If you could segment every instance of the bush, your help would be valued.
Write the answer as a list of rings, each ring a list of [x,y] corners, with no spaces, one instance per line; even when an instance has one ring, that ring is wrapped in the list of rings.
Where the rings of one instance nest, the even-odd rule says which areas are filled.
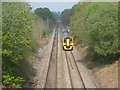
[[[32,25],[33,17],[30,13],[31,7],[26,3],[14,2],[3,2],[2,5],[2,39],[2,59],[3,59],[2,63],[3,75],[3,84],[6,85],[4,86],[9,85],[15,88],[21,88],[22,83],[25,81],[25,72],[19,68],[19,63],[22,59],[23,61],[29,53],[27,52],[31,52],[33,51],[35,47],[32,43],[33,43],[32,38]]]
[[[46,30],[42,30],[41,35],[43,37],[48,37],[49,36],[49,32]]]

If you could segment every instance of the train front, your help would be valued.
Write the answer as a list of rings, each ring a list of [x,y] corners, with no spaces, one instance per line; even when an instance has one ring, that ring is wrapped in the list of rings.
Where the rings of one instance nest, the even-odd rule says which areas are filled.
[[[62,34],[63,32],[63,38],[62,42],[63,46],[63,50],[68,51],[74,50],[73,49],[73,38],[74,37],[70,36],[69,32],[71,31],[69,30],[63,30]]]

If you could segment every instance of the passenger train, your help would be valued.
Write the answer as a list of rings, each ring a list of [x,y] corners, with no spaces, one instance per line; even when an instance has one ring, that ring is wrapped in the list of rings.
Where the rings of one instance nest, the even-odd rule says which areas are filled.
[[[63,46],[63,50],[68,51],[74,50],[73,49],[73,38],[70,36],[64,36],[62,42]]]

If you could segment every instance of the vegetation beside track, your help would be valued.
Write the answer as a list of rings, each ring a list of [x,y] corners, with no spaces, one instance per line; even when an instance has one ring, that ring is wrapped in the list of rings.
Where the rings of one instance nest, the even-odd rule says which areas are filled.
[[[41,33],[38,27],[38,32],[35,32],[34,28],[35,26],[34,22],[37,18],[38,19],[36,15],[33,13],[31,11],[32,8],[27,4],[29,3],[21,2],[3,2],[2,5],[2,79],[3,87],[8,88],[22,88],[22,85],[27,81],[28,77],[27,72],[30,67],[28,68],[26,68],[28,65],[31,66],[29,62],[26,62],[26,60],[28,57],[30,55],[35,52],[37,46],[37,42],[33,36],[33,34],[40,33],[45,37],[49,34],[47,33],[49,32],[45,31],[45,28],[47,28],[44,23],[47,21],[45,20],[44,22],[40,16],[39,19],[41,19],[39,22],[39,26],[40,24],[43,28],[42,32]],[[51,17],[48,18],[51,19]],[[44,26],[41,25],[44,24]],[[25,62],[24,63],[24,64],[21,63]],[[36,23],[38,23],[37,21]],[[31,59],[33,59],[32,57]],[[53,23],[52,24],[53,26]]]
[[[47,24],[48,24],[48,29],[52,28],[52,27],[56,22],[56,17],[54,13],[52,12],[47,8],[38,8],[34,10],[34,13],[40,18]]]
[[[88,51],[89,59],[90,60],[96,63],[103,64],[111,63],[117,60],[118,60],[120,54],[120,50],[118,48],[118,3],[106,2],[107,3],[103,2],[99,3],[100,2],[95,2],[89,3],[85,2],[83,3],[79,3],[73,6],[73,8],[71,9],[73,12],[69,19],[70,19],[70,24],[68,25],[70,28],[74,33],[74,38],[77,44],[80,44],[81,47],[88,47]],[[63,12],[64,14],[64,11]]]
[[[66,26],[70,24],[70,17],[72,16],[73,12],[73,8],[71,9],[65,9],[61,14],[61,19],[64,26]]]
[[[31,9],[31,7],[26,3],[15,3],[6,2],[2,3],[2,16],[3,14],[2,21],[2,55],[2,65],[3,73],[2,79],[3,77],[3,83],[5,87],[7,87],[20,88],[23,83],[24,81],[25,83],[25,75],[23,71],[23,70],[20,69],[21,66],[19,64],[21,60],[25,59],[27,55],[31,53],[31,52],[35,50],[35,46],[31,36],[32,34],[32,21],[34,17],[34,16],[29,13]]]
[[[52,12],[47,8],[38,8],[34,10],[35,15],[36,13],[37,19],[41,19],[41,21],[44,22],[44,25],[48,26],[46,27],[45,28],[41,30],[41,36],[44,37],[48,37],[53,28],[53,27],[56,22],[56,17],[54,13]]]

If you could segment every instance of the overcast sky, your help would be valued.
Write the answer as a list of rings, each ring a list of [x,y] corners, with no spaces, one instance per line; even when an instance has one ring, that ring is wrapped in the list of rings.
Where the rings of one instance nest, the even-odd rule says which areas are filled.
[[[33,11],[37,8],[42,7],[42,8],[46,7],[50,9],[52,11],[56,11],[57,12],[61,11],[60,12],[64,10],[64,9],[68,9],[73,8],[71,7],[79,2],[30,2],[29,4],[31,5],[33,9],[31,10]]]

